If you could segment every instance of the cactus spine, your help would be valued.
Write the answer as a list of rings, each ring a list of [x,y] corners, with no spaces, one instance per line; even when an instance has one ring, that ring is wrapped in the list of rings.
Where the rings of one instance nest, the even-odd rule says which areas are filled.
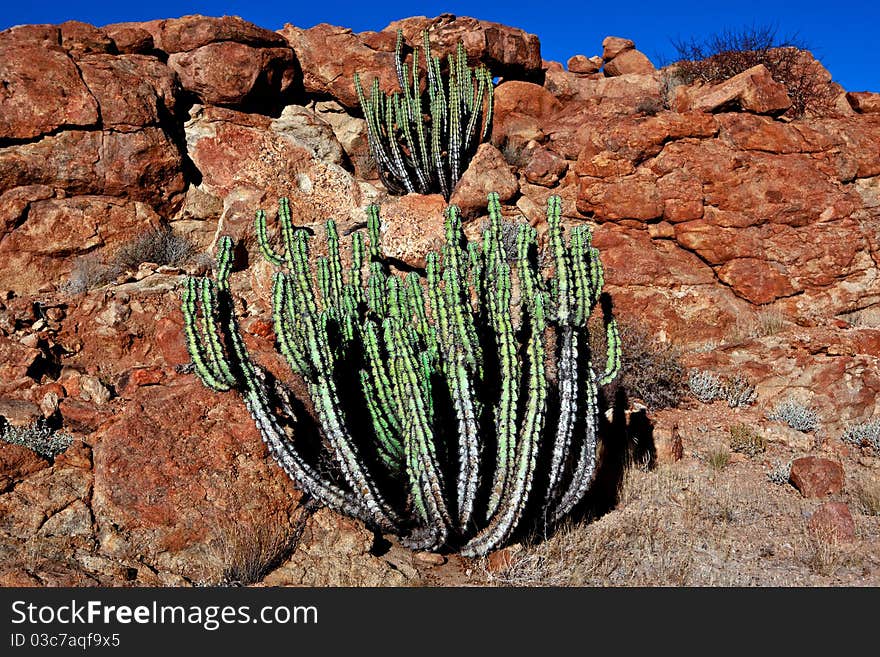
[[[491,75],[483,65],[473,70],[467,64],[467,55],[461,42],[447,60],[448,74],[445,83],[442,75],[440,58],[432,54],[427,30],[422,32],[423,56],[425,61],[427,101],[423,96],[419,71],[420,51],[418,47],[413,49],[412,68],[404,60],[402,31],[398,31],[395,53],[396,70],[400,91],[389,96],[380,90],[378,79],[374,79],[367,98],[358,73],[354,78],[357,95],[366,120],[370,152],[377,165],[383,184],[394,193],[442,193],[447,200],[481,141],[488,137],[493,113],[494,89]]]
[[[326,223],[327,256],[310,265],[308,232],[294,228],[286,198],[279,203],[276,239],[267,230],[265,212],[257,212],[255,226],[260,252],[275,268],[271,302],[277,345],[293,372],[303,379],[334,465],[332,474],[321,469],[284,430],[276,392],[263,370],[253,363],[240,336],[228,283],[232,262],[232,241],[224,237],[219,244],[216,280],[188,278],[183,294],[184,333],[196,372],[213,390],[239,390],[273,456],[305,492],[324,504],[381,530],[403,535],[406,544],[419,549],[458,549],[467,555],[482,555],[501,545],[527,522],[558,521],[574,508],[589,489],[596,466],[599,387],[613,379],[620,367],[620,340],[608,304],[601,304],[609,349],[602,373],[595,371],[588,347],[588,320],[601,299],[602,267],[588,227],[575,228],[566,244],[561,225],[561,200],[551,197],[547,212],[553,273],[546,278],[537,263],[537,231],[529,225],[518,226],[515,254],[506,254],[498,196],[489,195],[490,224],[480,244],[466,242],[457,208],[449,206],[445,218],[446,242],[440,253],[427,254],[426,276],[394,274],[382,259],[379,208],[368,209],[368,245],[359,232],[351,237],[351,267],[343,268],[339,234],[332,220]],[[559,419],[547,417],[548,395],[553,384],[559,393]],[[556,356],[556,382],[547,380],[548,362]],[[555,355],[546,348],[548,331],[556,334]],[[549,471],[537,477],[538,463],[548,463]]]

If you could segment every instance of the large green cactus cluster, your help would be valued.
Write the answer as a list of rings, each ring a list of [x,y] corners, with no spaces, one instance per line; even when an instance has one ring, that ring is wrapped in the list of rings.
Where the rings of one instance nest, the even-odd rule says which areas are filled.
[[[447,61],[448,71],[445,82],[439,57],[432,55],[427,31],[422,32],[425,65],[427,100],[423,97],[422,82],[419,72],[419,47],[413,49],[412,69],[404,60],[402,31],[398,31],[395,55],[396,69],[400,91],[389,95],[380,90],[378,78],[373,80],[369,98],[366,97],[358,74],[353,77],[359,101],[365,116],[370,151],[383,182],[393,193],[441,193],[448,199],[480,142],[488,136],[492,120],[494,87],[491,75],[485,67],[469,68],[463,44],[459,43],[455,54],[450,54]]]
[[[560,222],[560,198],[551,196],[547,209],[550,277],[538,266],[537,231],[526,223],[518,226],[516,253],[506,253],[498,196],[489,196],[490,224],[479,243],[467,243],[456,206],[449,206],[445,219],[445,246],[427,257],[425,275],[396,273],[384,262],[380,245],[381,225],[378,206],[368,208],[368,244],[360,232],[352,233],[350,266],[343,266],[339,234],[332,220],[326,224],[327,255],[310,259],[308,231],[294,227],[286,199],[279,202],[277,239],[270,238],[263,211],[257,213],[256,230],[261,253],[275,268],[272,302],[276,343],[293,372],[304,381],[323,439],[324,461],[300,448],[296,433],[284,431],[285,388],[252,362],[237,327],[229,288],[233,242],[227,237],[220,240],[216,278],[188,278],[183,305],[187,342],[195,369],[205,384],[219,391],[237,387],[274,457],[304,491],[322,503],[379,529],[400,534],[408,545],[420,549],[458,549],[467,555],[482,555],[504,543],[525,521],[556,522],[570,512],[587,493],[597,466],[598,388],[613,379],[620,368],[620,342],[609,304],[599,304],[604,272],[588,226],[574,228],[566,244]],[[589,318],[598,304],[602,309],[608,351],[600,372],[594,370],[588,335]]]

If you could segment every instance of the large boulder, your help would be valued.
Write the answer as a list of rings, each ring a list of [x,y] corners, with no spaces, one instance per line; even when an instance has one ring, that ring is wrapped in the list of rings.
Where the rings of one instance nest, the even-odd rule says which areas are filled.
[[[693,110],[706,111],[720,111],[733,109],[760,114],[781,114],[791,107],[792,103],[783,84],[775,80],[763,64],[759,64],[722,82],[713,85],[689,87],[681,86],[676,88],[672,102],[673,108],[679,111]]]
[[[18,33],[7,31],[0,34],[0,77],[3,81],[3,92],[0,96],[0,141],[31,139],[51,133],[61,128],[91,127],[98,123],[98,105],[81,78],[74,62],[61,49],[51,49],[15,38]]]
[[[214,107],[206,107],[194,111],[192,119],[185,125],[190,156],[202,175],[200,190],[223,200],[223,211],[220,218],[223,232],[239,239],[252,236],[253,214],[258,208],[276,208],[278,197],[289,197],[294,221],[300,225],[312,225],[320,229],[327,218],[334,218],[345,229],[351,222],[365,219],[360,188],[351,175],[340,166],[316,157],[313,138],[298,138],[291,135],[291,122]],[[307,113],[315,127],[320,120],[312,113]]]
[[[272,460],[242,402],[236,394],[215,395],[192,375],[166,386],[141,387],[112,423],[95,436],[93,510],[98,521],[101,552],[110,557],[127,558],[139,554],[152,567],[173,571],[196,581],[217,582],[236,561],[263,556],[266,560],[278,555],[261,555],[260,550],[270,550],[273,542],[291,533],[301,495],[280,467]],[[131,449],[132,438],[137,437],[138,449]]]

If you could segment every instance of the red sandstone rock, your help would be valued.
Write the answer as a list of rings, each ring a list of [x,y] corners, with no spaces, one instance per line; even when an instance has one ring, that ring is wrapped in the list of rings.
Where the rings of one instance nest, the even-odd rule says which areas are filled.
[[[27,222],[7,236],[0,244],[0,255],[9,266],[0,270],[0,285],[23,292],[34,291],[47,281],[62,285],[73,267],[72,256],[92,251],[99,247],[115,248],[122,242],[133,238],[157,220],[154,213],[133,203],[127,203],[110,196],[79,196],[63,199],[40,200],[31,204]]]
[[[799,290],[792,285],[790,272],[778,263],[770,262],[756,258],[737,258],[727,262],[717,270],[718,278],[731,287],[736,294],[755,304],[766,304],[782,297],[790,296]]]
[[[599,72],[601,65],[583,55],[575,55],[568,60],[566,67],[569,72],[581,75],[587,75]]]
[[[190,144],[190,155],[202,174],[202,190],[225,200],[221,220],[225,232],[236,239],[252,234],[253,213],[260,208],[276,207],[279,196],[290,197],[291,210],[298,223],[321,226],[330,216],[342,224],[363,217],[360,189],[350,174],[338,166],[320,161],[303,143],[298,143],[271,129],[272,122],[269,118],[218,108],[207,108],[186,124],[187,138]]]
[[[301,496],[282,469],[271,459],[238,394],[217,395],[204,387],[193,375],[172,385],[138,388],[131,403],[97,436],[94,452],[94,488],[92,507],[102,520],[100,537],[103,553],[120,558],[140,553],[148,563],[192,577],[211,579],[224,567],[221,541],[245,540],[244,533],[289,526]],[[131,449],[131,436],[138,436],[138,450]]]
[[[555,185],[565,174],[568,168],[568,164],[566,160],[548,149],[540,148],[533,153],[526,167],[523,172],[524,177],[530,182],[538,185],[551,186]]]
[[[838,463],[825,458],[809,456],[796,459],[792,462],[790,474],[791,483],[799,490],[804,497],[823,497],[838,493],[843,490],[845,477],[843,467]]]
[[[872,92],[848,92],[845,97],[853,109],[860,113],[868,114],[873,113],[873,114],[880,113],[880,93]]]
[[[694,110],[707,111],[721,111],[728,108],[733,108],[758,114],[778,114],[788,109],[792,104],[784,86],[772,78],[770,73],[763,64],[759,64],[720,83],[704,87],[677,87],[672,106],[678,111]]]
[[[408,266],[424,268],[427,254],[431,251],[439,251],[445,241],[444,224],[444,214],[447,204],[440,194],[429,195],[409,194],[401,197],[392,197],[382,205],[380,216],[382,221],[382,248],[385,256],[405,262]]]
[[[112,39],[120,53],[125,54],[141,54],[148,53],[154,50],[154,44],[152,35],[146,30],[136,24],[130,23],[118,23],[103,26],[104,32]]]
[[[64,52],[21,41],[8,31],[0,34],[0,77],[3,81],[4,92],[0,96],[0,139],[30,139],[62,128],[94,126],[98,120],[97,104],[80,78],[76,66]]]
[[[359,105],[353,80],[355,73],[359,73],[363,87],[368,90],[374,79],[379,78],[381,89],[386,92],[399,91],[394,62],[394,42],[389,42],[380,49],[373,49],[364,43],[363,35],[354,34],[350,29],[320,23],[311,29],[303,29],[287,24],[280,32],[294,50],[303,72],[303,88],[308,93],[330,96],[347,108],[357,108]]]
[[[283,47],[285,43],[284,38],[272,31],[259,27],[236,16],[211,17],[198,15],[189,15],[184,17],[138,23],[116,24],[138,27],[147,31],[153,36],[155,47],[169,54],[185,52],[189,52],[211,43],[226,42],[234,42],[255,47]]]
[[[635,45],[633,41],[624,38],[612,36],[606,36],[602,43],[603,47],[603,52],[602,59],[607,62],[615,58],[626,51],[634,49]]]
[[[289,48],[257,48],[230,40],[205,45],[189,51],[173,53],[168,60],[169,67],[177,73],[184,88],[192,92],[206,104],[237,105],[256,95],[277,96],[287,91],[295,77],[294,54]]]
[[[76,59],[83,55],[93,53],[115,53],[116,45],[104,30],[80,21],[68,21],[59,25],[61,37],[61,47],[66,50]]]
[[[634,49],[630,49],[623,52],[606,63],[603,69],[606,76],[611,77],[619,76],[629,74],[650,74],[655,71],[655,67],[644,53]]]
[[[48,462],[33,451],[23,446],[0,441],[0,493],[4,493],[17,483],[33,473],[49,466]]]
[[[463,217],[474,217],[487,207],[488,193],[497,192],[502,203],[513,197],[518,191],[517,179],[502,155],[492,144],[484,143],[479,146],[473,158],[456,186],[449,202],[459,206]]]
[[[829,543],[852,542],[855,538],[855,524],[849,508],[844,502],[827,502],[810,516],[809,525],[810,529],[816,537]]]
[[[530,141],[543,141],[545,136],[541,128],[561,106],[558,100],[544,88],[532,83],[519,81],[509,81],[501,84],[496,88],[494,114],[492,126],[492,143],[512,151],[522,151]]]
[[[542,65],[538,37],[523,30],[492,22],[448,14],[443,14],[435,18],[413,17],[393,22],[386,27],[384,31],[394,33],[400,28],[410,44],[421,45],[420,35],[422,30],[429,30],[432,53],[443,57],[454,52],[459,42],[463,42],[470,63],[480,62],[486,65],[494,76],[512,79],[537,77]]]
[[[121,131],[133,131],[140,127],[159,125],[164,116],[173,115],[175,111],[179,86],[172,70],[154,58],[141,55],[126,55],[111,57],[89,55],[82,58],[79,63],[83,80],[99,104],[103,127]]]

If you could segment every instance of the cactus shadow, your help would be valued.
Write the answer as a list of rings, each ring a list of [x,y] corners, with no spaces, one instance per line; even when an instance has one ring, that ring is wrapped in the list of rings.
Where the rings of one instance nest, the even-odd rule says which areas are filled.
[[[613,385],[598,391],[599,423],[597,441],[597,465],[591,487],[579,504],[556,525],[547,524],[543,518],[537,520],[530,533],[521,533],[513,538],[529,543],[537,543],[552,537],[560,527],[565,525],[590,522],[597,520],[617,507],[627,471],[634,467],[652,469],[656,462],[656,449],[653,432],[653,425],[645,409],[631,410],[626,390],[621,385]]]
[[[629,398],[623,385],[611,391],[612,399],[610,404],[603,390],[600,396],[599,460],[593,484],[582,502],[572,515],[572,519],[582,521],[594,520],[606,514],[618,505],[622,487],[627,470],[634,467],[653,468],[656,461],[656,449],[653,432],[653,425],[644,408],[629,412]],[[611,420],[605,414],[611,408]]]

